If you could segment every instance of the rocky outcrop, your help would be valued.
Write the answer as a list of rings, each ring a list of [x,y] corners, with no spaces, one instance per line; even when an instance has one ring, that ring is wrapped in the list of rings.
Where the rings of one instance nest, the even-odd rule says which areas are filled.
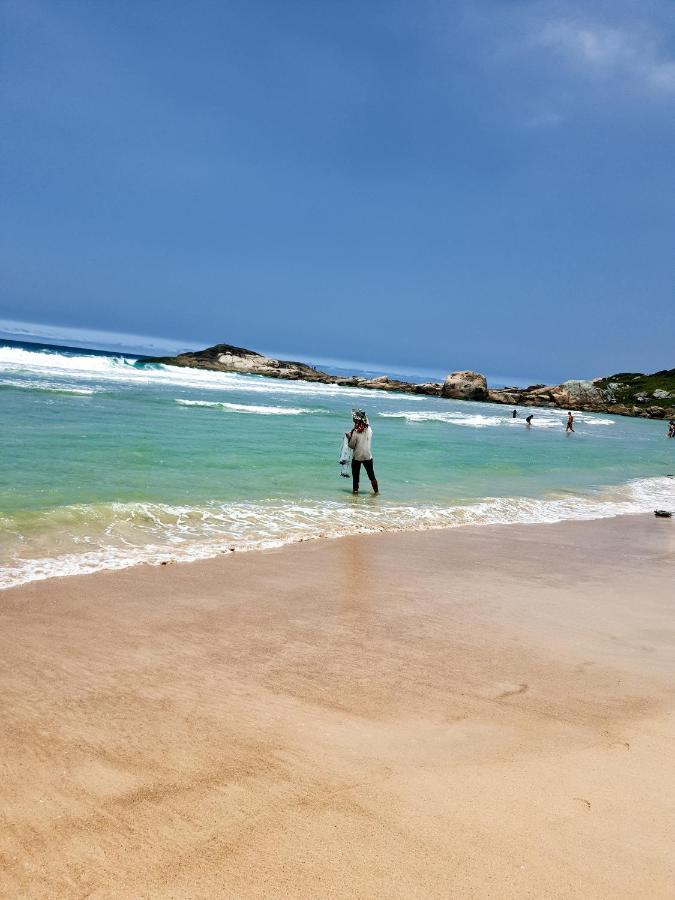
[[[601,410],[606,408],[607,400],[591,381],[570,380],[560,385],[534,385],[521,389],[513,388],[489,391],[489,398],[492,402],[513,405],[535,406],[593,410]]]
[[[183,353],[173,357],[162,357],[146,358],[144,362],[165,364],[186,367],[208,369],[219,371],[261,375],[296,380],[322,381],[331,377],[304,363],[270,358],[253,351],[227,344],[219,344],[201,351]]]
[[[471,371],[457,371],[449,374],[446,378],[441,389],[441,396],[450,399],[472,400],[481,401],[488,399],[487,381],[484,375]]]
[[[640,393],[631,398],[638,403],[619,403],[611,392],[602,389],[597,382],[571,380],[558,385],[549,386],[535,385],[524,388],[493,389],[488,391],[488,398],[490,402],[513,406],[534,406],[596,412],[607,412],[617,415],[651,418],[672,418],[675,414],[675,409],[653,404],[649,405]]]
[[[250,350],[226,344],[219,344],[201,351],[184,353],[174,357],[145,358],[141,363],[156,363],[314,382],[390,392],[436,396],[452,399],[490,402],[511,406],[549,407],[585,411],[609,412],[614,414],[658,419],[675,417],[675,369],[665,370],[649,375],[626,373],[592,380],[568,380],[559,385],[535,384],[525,388],[511,387],[489,390],[485,375],[472,371],[458,371],[450,373],[443,383],[415,384],[389,378],[386,374],[372,378],[335,376],[301,362],[274,359]]]
[[[441,395],[441,385],[436,383],[423,384],[419,385],[389,378],[385,375],[370,378],[355,376],[335,376],[301,362],[275,359],[265,356],[254,351],[226,344],[219,344],[201,351],[188,352],[172,357],[150,357],[142,359],[142,363],[158,363],[169,365],[264,376],[292,380],[301,380],[350,387],[357,387],[392,392],[435,395]]]

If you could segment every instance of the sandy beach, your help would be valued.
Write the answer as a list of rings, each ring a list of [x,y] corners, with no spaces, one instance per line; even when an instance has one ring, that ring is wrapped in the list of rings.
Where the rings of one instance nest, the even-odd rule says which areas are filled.
[[[172,564],[38,582],[1,593],[0,896],[11,898],[300,898],[459,897],[672,898],[675,888],[675,524],[647,515],[549,525],[470,528],[320,541],[183,565]]]

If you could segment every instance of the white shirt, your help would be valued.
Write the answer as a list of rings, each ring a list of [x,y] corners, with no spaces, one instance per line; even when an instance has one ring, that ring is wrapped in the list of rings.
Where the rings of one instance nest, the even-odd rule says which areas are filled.
[[[358,461],[366,461],[372,459],[371,445],[372,437],[372,430],[369,425],[363,432],[358,432],[354,429],[349,440],[349,446],[353,451],[353,458]]]

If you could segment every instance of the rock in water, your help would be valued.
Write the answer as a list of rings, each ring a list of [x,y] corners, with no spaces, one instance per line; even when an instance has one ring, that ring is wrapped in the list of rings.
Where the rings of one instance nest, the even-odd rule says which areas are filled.
[[[471,371],[457,371],[449,374],[446,378],[441,391],[441,396],[446,398],[468,400],[484,400],[488,399],[487,379],[481,374]]]

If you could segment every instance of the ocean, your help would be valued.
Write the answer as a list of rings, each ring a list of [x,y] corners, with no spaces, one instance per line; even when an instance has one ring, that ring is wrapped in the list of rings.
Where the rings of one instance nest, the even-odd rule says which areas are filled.
[[[311,539],[356,533],[456,527],[468,524],[525,523],[598,518],[675,506],[675,448],[663,422],[586,413],[576,414],[576,434],[564,435],[565,410],[522,409],[514,421],[509,407],[144,364],[131,356],[0,341],[0,412],[4,439],[0,463],[0,589],[45,578],[172,560],[187,560]],[[372,495],[364,472],[359,496],[351,495],[351,482],[339,476],[338,457],[344,431],[350,427],[352,407],[366,408],[372,425],[375,465],[381,493]],[[524,415],[534,412],[533,428],[525,428]]]

